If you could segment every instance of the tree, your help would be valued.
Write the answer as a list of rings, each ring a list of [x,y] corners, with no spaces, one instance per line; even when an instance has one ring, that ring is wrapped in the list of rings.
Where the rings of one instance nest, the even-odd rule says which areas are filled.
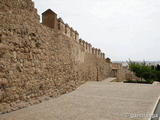
[[[156,69],[155,71],[155,66],[153,66],[147,65],[145,61],[143,63],[139,63],[133,62],[130,60],[129,59],[128,66],[129,64],[129,69],[134,72],[137,77],[141,78],[141,83],[143,79],[148,83],[152,83],[153,81],[160,80],[160,74],[156,72]],[[159,66],[157,67],[156,68],[157,69],[159,69],[160,66]],[[159,75],[159,79],[158,77]]]
[[[160,71],[160,67],[159,63],[156,67],[156,70],[159,71]]]

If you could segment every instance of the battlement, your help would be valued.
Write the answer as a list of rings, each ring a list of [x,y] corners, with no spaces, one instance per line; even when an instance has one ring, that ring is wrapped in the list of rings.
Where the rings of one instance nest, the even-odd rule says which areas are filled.
[[[106,58],[106,62],[109,63],[111,63],[111,59],[110,58]]]
[[[79,39],[79,33],[71,27],[66,23],[65,24],[62,18],[58,18],[57,20],[57,14],[50,9],[49,9],[47,10],[46,11],[42,13],[42,24],[47,26],[55,30],[56,30],[64,35],[65,35],[71,39],[75,41],[83,47],[86,53],[89,53],[94,55],[98,57],[98,58],[105,59],[105,54],[101,52],[101,50],[96,48],[92,48],[92,45],[90,43],[83,41],[85,40]]]
[[[50,9],[46,10],[46,11],[42,13],[42,24],[54,29],[57,29],[57,14]]]

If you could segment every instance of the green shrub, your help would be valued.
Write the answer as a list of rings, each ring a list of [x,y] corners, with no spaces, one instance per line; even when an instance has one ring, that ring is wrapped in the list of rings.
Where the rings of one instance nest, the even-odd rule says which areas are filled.
[[[153,83],[155,81],[160,81],[160,65],[154,66],[153,65],[151,66],[146,64],[145,62],[141,63],[133,62],[131,60],[128,62],[129,68],[130,70],[134,72],[137,77],[141,78],[141,81],[144,80],[149,83]]]

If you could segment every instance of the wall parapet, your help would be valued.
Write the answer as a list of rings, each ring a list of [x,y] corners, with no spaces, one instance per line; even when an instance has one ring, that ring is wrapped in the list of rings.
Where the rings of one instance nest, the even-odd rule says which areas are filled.
[[[42,13],[42,24],[47,26],[51,28],[56,30],[64,35],[65,35],[71,39],[74,40],[83,47],[86,53],[89,53],[94,55],[98,58],[104,59],[105,61],[105,54],[100,51],[102,50],[92,47],[93,46],[89,43],[84,41],[85,40],[79,39],[79,33],[71,27],[66,23],[65,24],[62,18],[57,18],[57,14],[50,9],[49,9],[47,10],[46,11]]]

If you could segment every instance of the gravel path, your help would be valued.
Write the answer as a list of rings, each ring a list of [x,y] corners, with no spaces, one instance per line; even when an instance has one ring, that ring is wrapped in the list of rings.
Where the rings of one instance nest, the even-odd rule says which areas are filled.
[[[133,120],[130,118],[125,117],[125,114],[129,113],[132,114],[150,114],[157,100],[160,95],[160,86],[158,85],[153,85],[125,83],[109,82],[113,79],[111,78],[110,78],[100,82],[88,82],[80,87],[78,89],[71,93],[63,95],[58,98],[49,100],[39,104],[10,113],[2,115],[0,115],[0,120],[56,120]],[[144,120],[146,119],[140,118],[136,120]],[[132,119],[135,120],[137,119]]]

